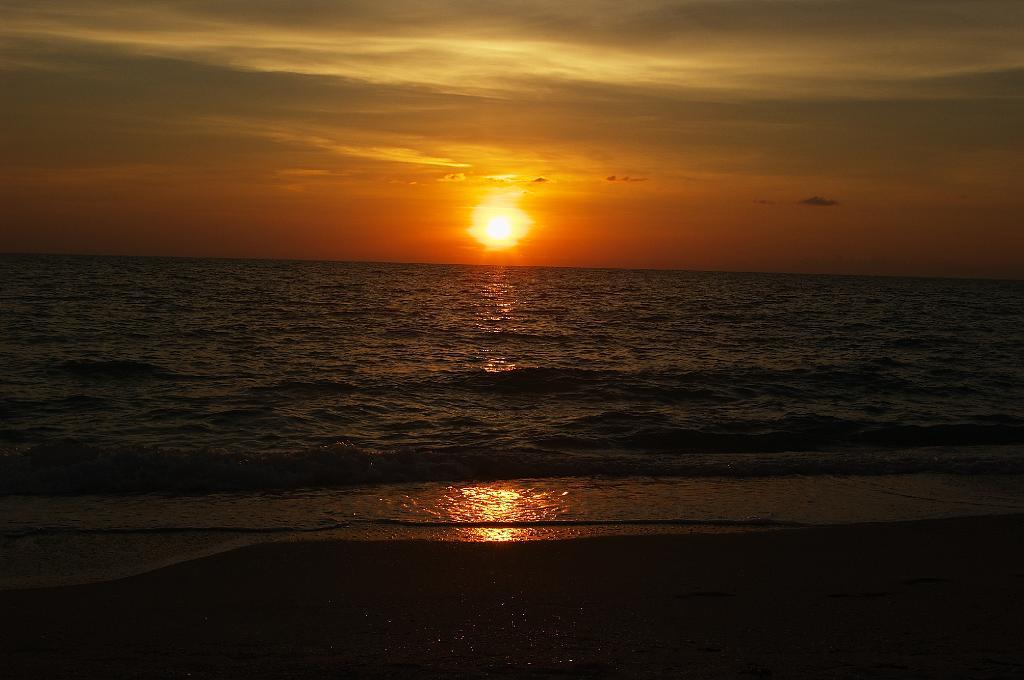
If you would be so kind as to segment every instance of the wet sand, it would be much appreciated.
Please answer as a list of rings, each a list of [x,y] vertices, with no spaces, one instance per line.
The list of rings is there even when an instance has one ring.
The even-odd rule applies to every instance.
[[[714,535],[668,535],[499,544],[420,542],[305,542],[253,546],[113,582],[56,588],[0,592],[0,652],[5,678],[208,677],[212,678],[483,677],[890,678],[1024,678],[1024,515]]]

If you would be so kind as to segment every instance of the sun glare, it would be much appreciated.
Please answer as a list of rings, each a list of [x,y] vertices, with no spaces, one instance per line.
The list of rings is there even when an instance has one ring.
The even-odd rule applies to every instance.
[[[512,233],[511,223],[508,217],[504,216],[498,216],[493,218],[488,222],[486,230],[487,237],[492,241],[497,242],[508,240]]]
[[[501,192],[488,195],[473,211],[473,225],[468,232],[488,250],[500,250],[514,247],[527,233],[532,220],[517,204],[522,195],[521,192]]]

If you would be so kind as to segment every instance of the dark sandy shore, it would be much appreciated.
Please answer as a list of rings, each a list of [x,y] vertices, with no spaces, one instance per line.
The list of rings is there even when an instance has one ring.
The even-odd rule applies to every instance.
[[[218,678],[472,677],[913,678],[1023,678],[1024,670],[1024,515],[725,535],[618,537],[512,544],[310,542],[254,546],[110,583],[0,593],[0,654],[5,678],[213,677]]]

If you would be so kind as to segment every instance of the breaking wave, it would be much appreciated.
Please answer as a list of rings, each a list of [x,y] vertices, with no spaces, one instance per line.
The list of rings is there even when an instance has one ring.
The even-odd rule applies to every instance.
[[[72,360],[61,363],[58,367],[65,372],[82,377],[95,378],[99,377],[114,378],[162,377],[174,375],[173,372],[152,363],[130,360]]]
[[[268,535],[279,534],[314,534],[349,529],[356,525],[369,526],[388,526],[418,529],[550,529],[618,527],[706,527],[729,528],[790,528],[814,526],[804,522],[764,517],[741,518],[575,519],[511,521],[431,521],[384,518],[358,520],[351,522],[324,522],[317,526],[159,526],[126,528],[116,527],[75,527],[47,526],[18,529],[0,532],[0,537],[10,540],[42,536],[85,535],[145,535],[206,534]]]
[[[971,474],[1024,474],[1024,456],[1018,446],[931,447],[871,449],[860,448],[825,451],[761,451],[741,453],[689,453],[571,452],[548,449],[482,450],[459,448],[453,449],[386,451],[366,449],[344,442],[289,452],[242,453],[213,449],[185,451],[144,447],[107,449],[70,440],[0,454],[0,494],[206,493],[294,489],[434,481],[487,481],[544,477],[756,477],[790,475],[870,475],[928,473]],[[903,442],[905,433],[901,428],[891,439]],[[922,442],[940,439],[928,436]],[[1005,434],[990,439],[1007,439]]]

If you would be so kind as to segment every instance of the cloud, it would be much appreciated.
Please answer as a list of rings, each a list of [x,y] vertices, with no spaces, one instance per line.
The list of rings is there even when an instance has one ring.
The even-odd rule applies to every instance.
[[[278,174],[286,176],[309,177],[328,176],[332,174],[331,171],[325,169],[311,168],[286,168],[278,171]]]
[[[45,3],[1,0],[5,20],[0,28],[0,46],[31,40],[51,46],[105,45],[126,56],[159,56],[258,72],[288,72],[465,94],[530,91],[508,75],[523,63],[531,63],[531,72],[556,84],[602,82],[626,86],[641,83],[677,92],[697,88],[757,101],[783,94],[821,97],[876,96],[882,87],[894,98],[917,94],[907,81],[949,78],[958,81],[964,74],[1001,72],[1020,68],[1019,3],[1014,0],[933,0],[893,4],[890,0],[827,2],[800,0],[687,0],[682,2],[598,0],[553,4],[545,0],[498,4],[456,0],[420,1],[239,0],[137,3],[127,12],[121,0],[49,0]],[[34,64],[40,55],[0,53],[0,65]],[[1010,80],[992,84],[1010,98],[1019,91],[1015,75]],[[962,92],[960,82],[942,83],[950,97]],[[900,51],[892,51],[893,35],[900,35]]]
[[[416,149],[401,147],[363,147],[344,145],[330,145],[335,151],[347,155],[388,162],[421,165],[452,167],[470,167],[470,164],[460,162],[444,157],[437,157],[426,154]]]
[[[774,205],[775,203],[776,202],[770,200],[764,199],[758,199],[754,201],[756,204],[765,205]]]
[[[275,0],[224,3],[154,3],[127,15],[113,0],[97,0],[87,13],[70,0],[54,0],[43,13],[38,3],[16,3],[11,25],[0,26],[0,91],[19,93],[5,102],[5,127],[24,130],[5,145],[4,160],[31,165],[43,158],[92,158],[103,163],[224,160],[271,145],[279,147],[274,163],[374,172],[377,162],[441,168],[443,173],[473,166],[472,180],[531,183],[536,175],[495,179],[512,169],[559,166],[560,180],[586,174],[606,160],[658,174],[660,187],[678,171],[690,174],[697,167],[722,174],[830,177],[831,172],[866,176],[876,172],[913,176],[925,162],[930,173],[945,165],[919,151],[961,157],[967,150],[1002,149],[1018,138],[1012,125],[1024,108],[1022,98],[993,101],[986,97],[1017,92],[1024,81],[998,59],[979,71],[958,68],[954,79],[938,67],[923,75],[879,78],[878,74],[831,74],[824,85],[813,72],[774,71],[759,59],[749,67],[735,61],[741,52],[705,60],[697,46],[667,54],[646,54],[656,62],[653,77],[635,53],[604,49],[596,62],[551,51],[543,39],[562,36],[572,49],[611,48],[624,37],[610,18],[591,26],[571,2],[541,23],[542,3],[515,4],[523,21],[494,25],[490,11],[467,19],[472,3],[439,2],[433,28],[500,27],[510,43],[468,39],[449,45],[442,31],[422,45],[422,23],[386,21],[379,13],[424,12],[421,3],[405,0],[385,4],[354,0],[340,9],[325,0],[293,0],[296,7],[311,3],[337,9],[333,24],[317,12],[280,12]],[[649,11],[620,8],[644,40],[661,35],[670,19],[680,31],[697,30],[685,11],[662,15],[665,4],[643,0]],[[506,49],[530,52],[544,48],[552,67],[509,78]],[[462,66],[449,70],[426,56],[441,49]],[[697,2],[690,9],[702,13],[724,11],[733,3]],[[727,11],[729,20],[748,31],[754,28],[742,12]],[[196,154],[189,127],[211,138]],[[621,120],[643,119],[627,136],[621,135]],[[74,108],[73,117],[51,117],[56,105]],[[562,30],[577,21],[592,27],[590,32]],[[830,145],[818,145],[816,131],[828,131]],[[238,121],[211,129],[210,118]],[[765,82],[773,89],[770,99],[760,95]],[[296,30],[316,14],[315,26]],[[454,126],[452,120],[490,122]],[[512,92],[523,105],[507,106]],[[270,127],[290,133],[257,134]],[[784,21],[772,31],[791,30]],[[611,181],[644,181],[626,176]],[[792,1],[780,0],[773,12]]]
[[[838,201],[815,195],[798,202],[798,204],[803,205],[819,207],[828,207],[838,205]]]
[[[466,180],[466,175],[463,173],[449,173],[439,178],[438,181],[443,182],[462,182]]]
[[[500,175],[488,175],[483,179],[493,182],[510,184],[525,183],[529,184],[536,183],[547,183],[553,181],[541,176],[531,179],[527,176],[511,174],[504,174]]]
[[[605,178],[608,182],[640,182],[647,181],[648,178],[635,177],[625,176],[620,176],[612,175]]]

